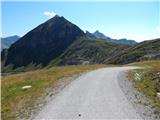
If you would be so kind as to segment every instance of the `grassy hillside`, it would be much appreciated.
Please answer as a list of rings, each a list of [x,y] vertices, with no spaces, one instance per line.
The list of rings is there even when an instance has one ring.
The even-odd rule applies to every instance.
[[[129,73],[129,77],[132,81],[133,79],[134,87],[136,88],[150,99],[151,99],[153,107],[157,108],[156,109],[155,113],[158,114],[160,114],[160,97],[157,96],[157,93],[160,92],[160,59],[158,62],[158,60],[156,61],[149,61],[139,62],[130,64],[128,65],[136,66],[140,66],[145,68],[143,69],[142,69],[131,71]]]
[[[85,64],[86,62],[90,64],[103,63],[104,63],[105,60],[110,57],[129,47],[129,45],[119,44],[110,42],[106,42],[102,40],[98,40],[94,41],[89,39],[85,37],[81,38],[77,39],[79,40],[74,41],[74,43],[70,46],[69,46],[67,50],[64,51],[58,58],[53,60],[51,63],[54,64],[59,64],[65,65],[65,64],[69,65],[76,64]]]
[[[42,97],[43,99],[47,96],[51,96],[51,93],[46,93],[46,90],[50,88],[52,90],[56,87],[57,83],[61,81],[62,79],[71,77],[75,77],[81,73],[90,70],[98,69],[99,68],[106,67],[106,65],[90,65],[86,66],[75,66],[57,67],[53,67],[48,69],[44,69],[27,72],[11,75],[7,76],[3,76],[1,81],[2,87],[2,94],[1,98],[2,106],[2,119],[5,120],[13,120],[18,118],[16,117],[28,118],[33,110],[37,107],[38,99]],[[32,87],[26,90],[22,90],[22,87],[26,85],[31,85]]]
[[[147,60],[151,60],[160,59],[160,38],[158,39],[146,41],[140,43],[135,45],[135,46],[129,48],[116,55],[111,57],[111,58],[106,60],[106,63],[124,64],[130,63],[138,61]]]

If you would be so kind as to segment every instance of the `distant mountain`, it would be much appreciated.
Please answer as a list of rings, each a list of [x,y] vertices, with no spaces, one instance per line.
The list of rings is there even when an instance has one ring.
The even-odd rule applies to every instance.
[[[106,36],[102,33],[97,30],[98,31],[93,32],[95,33],[91,33],[88,31],[86,31],[86,36],[91,39],[93,40],[100,39],[104,40],[108,42],[122,43],[123,44],[133,45],[137,44],[137,42],[133,40],[129,40],[124,38],[122,39],[113,39],[109,37]]]
[[[29,32],[17,41],[7,50],[6,49],[1,52],[1,59],[3,67],[6,66],[10,65],[14,65],[14,68],[25,66],[27,66],[31,64],[37,65],[41,64],[45,66],[46,65],[63,65],[88,64],[103,63],[106,58],[118,53],[123,50],[129,47],[129,45],[128,45],[106,42],[103,40],[98,40],[94,41],[87,38],[85,33],[77,26],[73,24],[67,20],[63,17],[56,15],[56,16],[35,28]]]
[[[67,20],[63,17],[56,15],[56,16],[50,19],[44,23],[38,26],[29,32],[13,44],[12,45],[8,50],[4,56],[3,54],[2,61],[4,61],[5,59],[4,65],[6,66],[10,64],[12,64],[16,67],[25,66],[31,63],[37,64],[41,64],[46,65],[53,59],[57,57],[67,49],[77,38],[81,36],[85,36],[84,32],[78,27]]]
[[[142,42],[134,46],[124,50],[118,54],[116,55],[114,55],[110,58],[106,59],[106,61],[104,62],[108,63],[121,64],[125,64],[134,62],[144,60],[154,60],[159,59],[160,61],[160,38],[157,39],[151,40],[150,40]]]
[[[93,34],[96,38],[101,39],[110,39],[110,37],[105,36],[105,35],[97,30],[97,32],[96,30]]]
[[[140,43],[133,46],[122,43],[129,40],[124,39],[118,40],[114,40],[106,36],[104,41],[104,35],[99,33],[97,30],[94,34],[88,32],[84,33],[79,27],[72,23],[67,20],[63,17],[56,15],[56,16],[41,24],[29,32],[14,43],[7,49],[4,49],[1,53],[2,70],[6,71],[2,68],[11,68],[7,66],[15,66],[12,69],[20,67],[25,67],[34,65],[34,66],[38,65],[42,66],[53,65],[70,65],[87,64],[108,63],[112,63],[123,64],[137,61],[147,59],[160,59],[160,39],[153,40]],[[99,38],[95,37],[99,35]]]
[[[6,37],[5,38],[1,38],[1,50],[6,49],[4,48],[8,48],[15,42],[19,39],[20,39],[20,37],[16,35],[12,36]]]
[[[120,43],[126,44],[133,45],[137,44],[137,42],[133,40],[129,40],[124,38],[122,39],[118,39],[117,42]]]

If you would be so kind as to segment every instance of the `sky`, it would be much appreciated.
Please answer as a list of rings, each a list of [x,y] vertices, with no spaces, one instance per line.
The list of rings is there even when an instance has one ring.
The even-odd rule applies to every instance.
[[[63,16],[68,20],[80,27],[84,32],[87,30],[93,33],[97,30],[103,33],[107,36],[118,39],[123,38],[132,39],[140,42],[140,41],[152,39],[160,37],[160,0],[138,1],[132,1],[130,2],[126,0],[124,1],[117,1],[94,1],[93,2],[89,1],[86,2],[82,1],[75,2],[71,1],[67,2],[63,1],[46,1],[48,2],[42,1],[37,2],[35,1],[27,1],[23,2],[17,1],[1,1],[1,26],[2,28],[1,37],[5,37],[13,35],[17,35],[22,36],[40,24],[46,21],[52,17],[56,14]]]

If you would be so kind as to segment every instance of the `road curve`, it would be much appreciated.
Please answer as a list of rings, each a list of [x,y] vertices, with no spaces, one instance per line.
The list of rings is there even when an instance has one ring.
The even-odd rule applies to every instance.
[[[141,118],[132,105],[127,99],[125,95],[121,89],[118,83],[118,76],[120,72],[129,70],[134,69],[136,69],[136,67],[113,67],[109,68],[104,68],[89,72],[81,76],[72,82],[59,93],[55,96],[55,98],[51,101],[36,115],[34,119],[38,120],[41,119],[141,119]]]

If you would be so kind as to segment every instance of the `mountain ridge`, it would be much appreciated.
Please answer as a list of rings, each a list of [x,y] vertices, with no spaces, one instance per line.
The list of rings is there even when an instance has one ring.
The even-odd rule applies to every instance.
[[[145,44],[146,42],[139,43],[134,45],[124,44],[123,41],[127,41],[127,39],[121,39],[122,43],[120,42],[114,42],[112,38],[106,37],[108,39],[102,39],[101,36],[104,38],[104,34],[96,34],[100,31],[95,31],[96,35],[99,35],[99,38],[95,37],[93,34],[88,31],[85,33],[76,25],[72,23],[64,18],[56,15],[56,16],[39,25],[30,31],[22,37],[17,41],[11,45],[11,47],[2,51],[1,54],[2,67],[6,67],[12,65],[13,69],[21,67],[32,66],[30,65],[36,66],[40,65],[44,66],[61,65],[68,65],[91,64],[98,64],[107,63],[122,64],[126,64],[132,62],[137,61],[137,59],[129,60],[133,57],[122,57],[126,54],[130,54],[133,49],[134,48],[140,45],[147,52],[147,48],[151,48],[149,50],[154,52],[159,50],[159,48],[154,46],[146,47],[153,42],[149,42],[146,46]],[[144,51],[144,57],[146,58],[147,53]],[[138,50],[141,50],[141,47],[138,47]],[[160,45],[158,40],[157,44]],[[89,35],[92,39],[88,37]]]
[[[90,31],[86,31],[86,36],[91,39],[93,40],[100,39],[101,39],[108,42],[122,43],[123,44],[133,45],[137,44],[137,42],[133,40],[129,40],[125,38],[117,39],[113,39],[105,35],[97,30],[93,33],[88,32]]]

